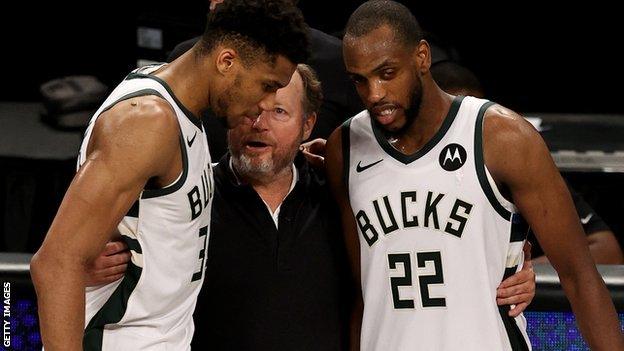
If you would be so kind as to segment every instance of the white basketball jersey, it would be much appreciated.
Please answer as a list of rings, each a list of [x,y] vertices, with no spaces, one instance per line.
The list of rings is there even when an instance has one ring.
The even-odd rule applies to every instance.
[[[84,350],[190,350],[190,343],[194,330],[192,316],[199,291],[203,281],[206,259],[212,197],[213,193],[213,178],[207,142],[200,120],[195,117],[179,102],[165,82],[149,74],[162,66],[154,65],[133,71],[111,94],[91,119],[81,147],[78,163],[79,168],[86,160],[88,143],[98,116],[119,102],[135,96],[155,95],[164,99],[173,107],[179,123],[183,170],[178,179],[168,186],[158,189],[145,189],[133,207],[118,226],[124,240],[131,250],[131,261],[124,277],[116,282],[86,291],[86,307],[84,343]]]
[[[496,302],[496,289],[503,279],[519,270],[523,260],[522,248],[528,228],[512,204],[502,197],[483,162],[482,135],[483,114],[492,103],[471,97],[456,97],[440,129],[426,145],[414,155],[407,156],[394,149],[383,134],[372,122],[368,112],[364,111],[344,123],[342,131],[346,181],[351,205],[358,227],[361,258],[361,279],[364,307],[361,335],[361,350],[428,350],[530,350],[524,317],[508,318],[508,306],[499,309]]]

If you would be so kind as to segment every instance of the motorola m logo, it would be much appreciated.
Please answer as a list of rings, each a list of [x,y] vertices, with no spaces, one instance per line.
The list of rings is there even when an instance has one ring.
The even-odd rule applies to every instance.
[[[461,163],[463,163],[460,156],[458,148],[455,148],[453,153],[451,156],[451,150],[450,148],[446,151],[444,160],[443,165],[446,165],[448,161],[453,162],[458,161]]]
[[[467,154],[465,149],[459,144],[454,143],[448,145],[443,148],[439,156],[439,161],[440,165],[444,170],[449,171],[454,171],[462,167],[465,163],[467,159]]]

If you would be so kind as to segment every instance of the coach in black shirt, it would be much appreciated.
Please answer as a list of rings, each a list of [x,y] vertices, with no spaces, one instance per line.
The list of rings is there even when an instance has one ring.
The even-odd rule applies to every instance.
[[[348,307],[348,277],[339,223],[323,177],[308,165],[300,153],[295,161],[297,178],[292,189],[281,204],[277,224],[264,202],[252,187],[240,181],[231,166],[229,155],[225,155],[214,170],[216,190],[214,199],[206,276],[194,316],[196,324],[193,348],[214,350],[341,350],[346,340],[344,336]]]
[[[346,331],[349,303],[347,263],[336,209],[328,191],[322,172],[312,168],[299,151],[299,144],[310,135],[321,99],[320,85],[307,65],[299,65],[289,85],[276,93],[276,110],[263,112],[258,118],[249,118],[228,133],[230,153],[223,157],[214,169],[215,188],[206,275],[195,313],[196,331],[193,346],[200,349],[221,350],[342,350],[346,345]]]

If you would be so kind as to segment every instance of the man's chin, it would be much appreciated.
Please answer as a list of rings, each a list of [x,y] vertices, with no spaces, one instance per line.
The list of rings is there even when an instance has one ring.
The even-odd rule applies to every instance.
[[[261,174],[271,171],[273,166],[272,161],[269,155],[263,155],[249,152],[245,152],[238,157],[237,168],[242,168],[238,170],[240,171],[248,173],[257,173]]]
[[[405,126],[405,121],[404,119],[400,119],[394,120],[392,123],[386,124],[379,123],[376,119],[374,121],[377,128],[385,133],[392,134],[399,133]]]

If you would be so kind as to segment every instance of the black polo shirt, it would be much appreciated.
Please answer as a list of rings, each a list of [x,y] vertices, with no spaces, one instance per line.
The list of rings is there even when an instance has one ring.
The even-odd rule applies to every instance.
[[[299,175],[296,185],[281,205],[277,229],[265,204],[251,186],[239,184],[232,172],[227,154],[214,169],[215,191],[205,280],[194,315],[196,326],[193,347],[198,349],[223,350],[345,350],[350,291],[350,283],[338,212],[322,173],[311,168],[300,154],[295,162]]]

